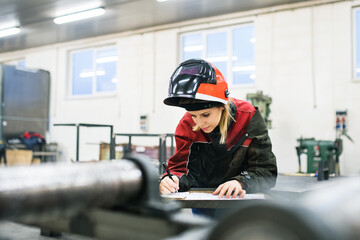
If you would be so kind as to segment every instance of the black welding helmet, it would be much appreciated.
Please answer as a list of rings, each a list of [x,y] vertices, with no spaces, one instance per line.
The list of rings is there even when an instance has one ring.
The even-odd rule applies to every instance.
[[[181,63],[175,70],[170,79],[168,97],[163,101],[167,105],[185,107],[180,103],[184,100],[198,100],[208,102],[227,104],[229,95],[228,86],[222,73],[214,66],[205,60],[199,59],[191,59]]]

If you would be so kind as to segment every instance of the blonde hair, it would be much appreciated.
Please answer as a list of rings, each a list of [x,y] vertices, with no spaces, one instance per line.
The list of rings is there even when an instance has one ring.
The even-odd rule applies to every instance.
[[[223,109],[222,114],[219,123],[219,128],[221,136],[220,139],[220,144],[225,144],[226,140],[227,133],[229,122],[230,124],[230,118],[234,120],[235,121],[231,115],[230,110],[230,97],[228,103],[223,105],[224,107],[224,111]],[[199,131],[200,129],[201,128],[197,125],[196,125],[191,129],[194,131]],[[220,106],[216,106],[217,108],[222,107]]]

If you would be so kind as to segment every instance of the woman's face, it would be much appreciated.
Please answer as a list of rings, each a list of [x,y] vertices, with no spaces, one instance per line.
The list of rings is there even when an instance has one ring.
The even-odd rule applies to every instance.
[[[192,117],[192,118],[198,127],[199,126],[205,133],[209,133],[213,131],[218,125],[219,124],[224,107],[222,106],[220,107],[215,107],[207,109],[200,110],[194,111],[188,111],[188,112]]]

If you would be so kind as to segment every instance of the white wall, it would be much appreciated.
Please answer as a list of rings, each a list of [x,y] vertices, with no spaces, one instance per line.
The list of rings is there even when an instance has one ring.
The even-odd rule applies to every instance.
[[[49,70],[52,78],[51,93],[51,123],[87,123],[112,124],[116,133],[140,133],[139,116],[145,114],[149,116],[150,133],[160,133],[173,132],[184,110],[166,106],[162,102],[167,94],[169,77],[179,62],[178,51],[179,33],[191,30],[199,30],[219,26],[224,26],[254,20],[256,32],[256,84],[252,87],[230,89],[233,97],[245,99],[247,93],[253,93],[259,90],[272,97],[271,114],[273,128],[269,131],[272,139],[274,152],[277,156],[279,172],[296,172],[298,168],[295,147],[299,137],[314,137],[321,140],[335,140],[335,110],[348,110],[348,134],[353,138],[354,144],[344,138],[344,150],[341,156],[341,171],[345,174],[359,173],[360,169],[360,127],[357,123],[360,119],[360,82],[352,82],[351,71],[352,50],[351,45],[351,22],[352,2],[342,2],[273,11],[262,10],[196,21],[157,29],[123,33],[38,48],[0,54],[0,63],[15,58],[25,57],[27,66]],[[104,97],[90,98],[71,98],[67,96],[67,86],[69,79],[67,72],[67,59],[69,51],[78,48],[96,46],[111,43],[117,44],[120,58],[118,68],[118,90],[116,94]],[[48,139],[58,142],[62,152],[62,161],[68,161],[75,158],[75,129],[51,126]],[[93,148],[98,141],[109,139],[107,130],[88,131],[82,132],[82,145],[80,155],[83,159],[96,159],[98,152]]]

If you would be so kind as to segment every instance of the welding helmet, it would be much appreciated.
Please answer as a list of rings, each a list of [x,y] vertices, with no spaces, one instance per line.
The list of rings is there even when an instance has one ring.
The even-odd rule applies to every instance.
[[[217,104],[227,104],[229,96],[228,86],[223,75],[217,68],[207,61],[200,59],[191,59],[181,63],[175,70],[170,79],[168,96],[164,101],[165,105],[177,106],[186,108],[188,110],[196,110],[213,107]],[[196,104],[182,104],[183,102],[188,103],[191,101],[198,103]],[[191,108],[184,107],[192,105]]]

